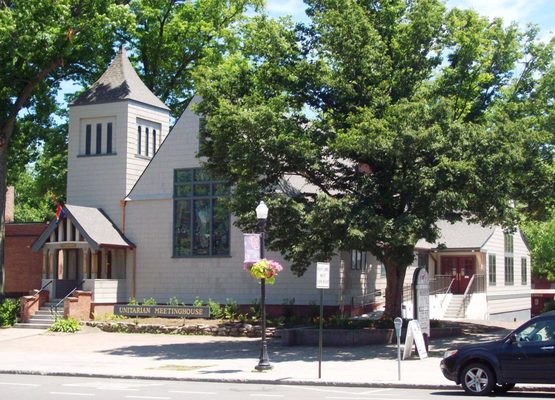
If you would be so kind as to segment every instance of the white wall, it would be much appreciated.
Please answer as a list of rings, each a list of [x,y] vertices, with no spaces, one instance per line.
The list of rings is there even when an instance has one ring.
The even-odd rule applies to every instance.
[[[487,272],[489,268],[489,263],[486,271],[486,288],[489,319],[499,319],[512,320],[515,318],[520,321],[526,315],[530,316],[531,300],[531,294],[530,257],[528,249],[521,235],[520,231],[514,232],[514,250],[513,254],[514,260],[514,285],[507,285],[505,281],[504,250],[504,234],[502,228],[496,228],[492,236],[484,246],[487,263],[489,262],[489,254],[496,254],[496,273],[497,277],[495,286],[490,285]],[[526,282],[523,282],[521,274],[522,270],[521,265],[521,259],[524,257],[527,261]]]
[[[231,257],[207,257],[173,258],[173,184],[174,170],[180,168],[192,168],[200,166],[196,156],[198,149],[198,140],[197,136],[199,120],[188,108],[178,121],[156,156],[129,195],[130,200],[126,207],[126,236],[138,246],[137,253],[136,298],[140,301],[144,298],[152,297],[162,303],[175,295],[180,301],[191,303],[197,296],[203,300],[210,298],[224,304],[227,298],[232,298],[239,303],[249,304],[260,298],[260,285],[243,268],[244,253],[242,232],[233,227],[231,231]],[[285,298],[290,299],[295,298],[295,304],[307,304],[319,302],[319,292],[316,288],[316,270],[313,265],[301,278],[295,276],[280,256],[269,252],[266,256],[284,263],[284,271],[278,276],[275,286],[267,285],[267,303],[282,304]],[[339,292],[339,258],[332,260],[330,282],[332,289],[324,291],[326,304],[338,304]],[[131,278],[132,259],[128,259],[128,278]],[[128,285],[132,285],[132,279],[128,279]]]

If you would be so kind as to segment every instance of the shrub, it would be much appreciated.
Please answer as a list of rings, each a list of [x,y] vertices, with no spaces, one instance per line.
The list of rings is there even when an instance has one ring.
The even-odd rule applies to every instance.
[[[227,300],[226,298],[226,303],[223,310],[223,318],[225,319],[234,320],[236,319],[238,314],[239,314],[239,307],[236,301],[232,299],[228,298]]]
[[[252,320],[255,321],[259,320],[260,318],[261,309],[260,304],[256,298],[253,302],[253,303],[249,308],[249,313],[252,317]]]
[[[13,326],[17,322],[17,318],[19,311],[19,299],[5,299],[0,305],[0,326],[6,327],[7,326]]]
[[[63,318],[57,318],[54,323],[48,330],[54,332],[59,332],[74,333],[80,330],[80,324],[76,319],[72,318],[65,319]]]
[[[128,305],[137,305],[139,304],[137,300],[133,297],[132,296],[129,300]]]
[[[170,298],[167,303],[168,306],[179,306],[179,301],[176,296],[174,296]]]
[[[542,313],[555,310],[555,300],[553,300],[545,303],[543,309],[542,308]]]
[[[195,296],[195,299],[193,303],[193,306],[198,307],[204,306],[202,305],[204,304],[202,300],[197,296],[196,298]]]
[[[142,304],[142,305],[149,306],[156,306],[157,304],[156,300],[153,298],[146,298],[148,299],[143,299]]]
[[[216,302],[211,299],[208,299],[208,306],[210,310],[210,316],[215,319],[217,319],[222,318],[223,314],[222,308],[221,308],[220,304]]]

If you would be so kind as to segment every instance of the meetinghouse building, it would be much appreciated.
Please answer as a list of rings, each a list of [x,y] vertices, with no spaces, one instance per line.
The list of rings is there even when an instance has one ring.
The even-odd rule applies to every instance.
[[[196,299],[216,301],[224,305],[230,298],[242,306],[257,303],[261,286],[243,269],[244,251],[243,233],[234,224],[234,218],[226,208],[224,200],[230,193],[228,184],[213,179],[203,170],[198,156],[200,117],[193,111],[200,98],[194,97],[172,127],[169,108],[150,91],[138,76],[122,48],[103,75],[89,88],[75,99],[69,108],[67,194],[62,216],[53,220],[32,247],[35,252],[42,252],[42,285],[48,285],[51,299],[61,299],[77,287],[92,293],[91,317],[110,312],[115,304],[154,298],[160,305],[176,297],[181,303],[192,304]],[[324,304],[331,308],[366,311],[383,305],[385,271],[382,264],[368,252],[340,251],[330,262],[330,288],[324,291]],[[420,266],[428,269],[431,277],[446,276],[442,279],[463,294],[473,275],[484,281],[483,294],[491,282],[491,250],[481,246],[459,247],[451,239],[450,248],[423,243],[417,246],[414,264],[407,272],[406,285],[410,284],[413,270]],[[266,304],[277,306],[285,303],[308,308],[319,301],[319,291],[316,287],[316,268],[311,268],[300,278],[291,272],[287,263],[279,253],[271,253],[266,255],[284,265],[275,285],[267,287]],[[494,292],[500,296],[500,287],[507,283],[515,296],[522,299],[530,294],[530,270],[529,251],[518,230],[514,235],[512,275],[502,274],[500,263],[506,256],[505,251],[499,250],[496,273],[515,280],[494,279]],[[486,311],[481,317],[489,318],[496,314],[499,319],[525,318],[529,314],[523,301],[487,311],[488,298],[485,294]],[[441,266],[441,255],[447,252],[450,265]],[[465,266],[457,267],[455,256],[465,260]],[[451,228],[445,225],[445,235]]]

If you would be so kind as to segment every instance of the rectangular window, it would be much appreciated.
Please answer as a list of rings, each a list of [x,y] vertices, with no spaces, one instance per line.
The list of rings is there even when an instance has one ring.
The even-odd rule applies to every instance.
[[[528,271],[527,264],[527,258],[523,257],[521,259],[521,281],[522,285],[527,285],[527,269]]]
[[[488,257],[488,277],[489,285],[491,286],[495,286],[496,284],[496,255],[494,254],[489,254]]]
[[[102,124],[98,123],[97,125],[96,123],[96,154],[101,154],[102,142]]]
[[[152,140],[153,144],[152,149],[153,147],[152,155],[154,156],[156,152],[156,131],[157,130],[153,129]]]
[[[511,256],[505,256],[505,285],[509,285],[510,286],[514,285],[514,258]]]
[[[351,253],[351,269],[354,270],[366,270],[367,262],[367,253],[363,251],[356,250],[352,250]]]
[[[504,245],[505,253],[513,253],[514,249],[514,238],[512,234],[510,233],[505,233],[504,236]]]
[[[505,285],[514,285],[514,259],[513,255],[514,245],[514,239],[512,234],[506,232],[504,235],[504,248],[505,252],[504,257],[505,263],[504,261],[505,269]]]
[[[139,124],[138,129],[138,141],[137,154],[139,154],[140,156],[142,149],[142,128]]]
[[[113,137],[112,130],[112,123],[110,122],[108,123],[107,124],[107,130],[106,149],[106,153],[108,154],[112,154],[112,139],[113,141],[112,135]]]
[[[92,132],[92,128],[91,124],[87,124],[86,127],[85,146],[85,154],[90,156],[91,152]]]
[[[149,156],[149,127],[145,128],[145,156]]]
[[[173,253],[174,257],[215,256],[228,256],[230,252],[230,214],[222,199],[229,195],[229,188],[224,181],[215,181],[201,169],[196,169],[182,169],[174,171],[174,240]]]

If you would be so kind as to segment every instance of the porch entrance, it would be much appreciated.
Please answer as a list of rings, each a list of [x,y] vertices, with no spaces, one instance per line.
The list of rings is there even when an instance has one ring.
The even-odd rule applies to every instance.
[[[450,275],[454,281],[450,291],[454,294],[464,294],[470,280],[475,273],[475,256],[443,256],[441,259],[441,271],[442,275]]]

